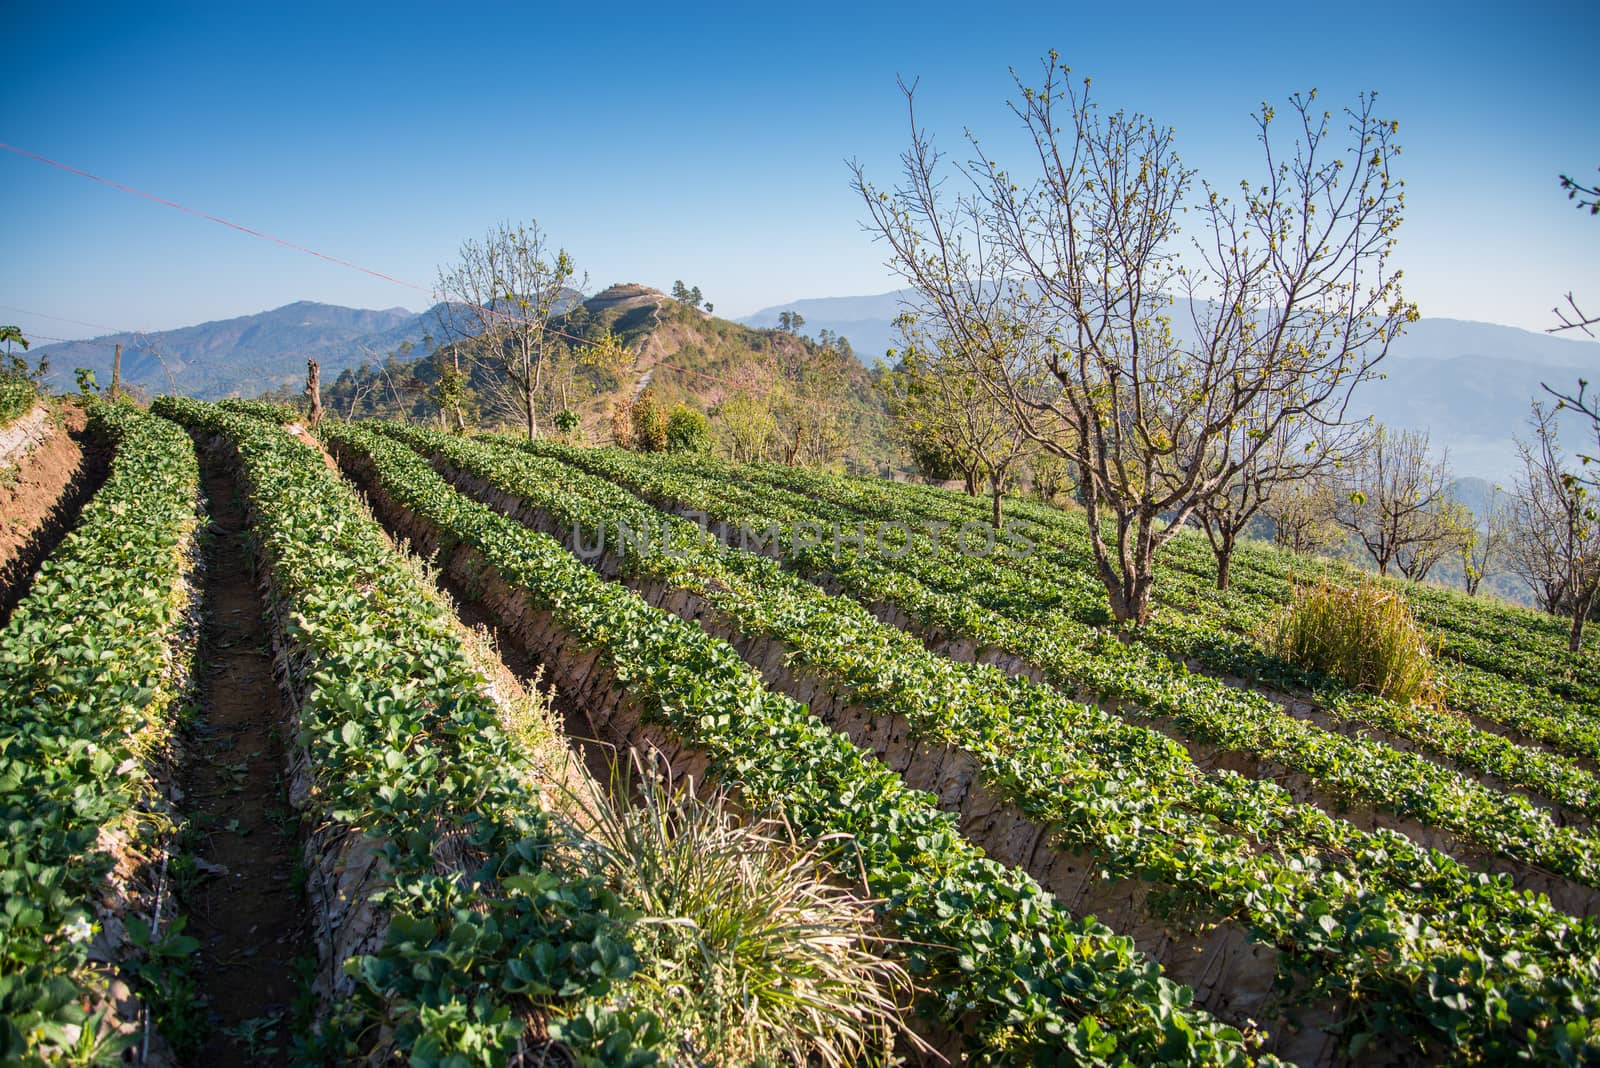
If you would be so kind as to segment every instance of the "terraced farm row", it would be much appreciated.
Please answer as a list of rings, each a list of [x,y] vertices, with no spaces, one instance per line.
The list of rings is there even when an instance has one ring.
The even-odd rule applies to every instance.
[[[870,893],[878,933],[911,980],[904,1033],[880,1054],[915,1063],[1370,1063],[1574,1061],[1600,1056],[1600,936],[1592,723],[1582,662],[1552,682],[1485,652],[1442,710],[1386,704],[1272,660],[1253,641],[1252,623],[1288,589],[1289,567],[1252,549],[1230,594],[1206,590],[1199,558],[1175,553],[1157,622],[1135,634],[1110,630],[1071,517],[1031,508],[1015,526],[1038,550],[973,558],[927,536],[928,522],[957,529],[974,516],[966,499],[919,487],[368,424],[323,424],[313,437],[272,406],[162,399],[150,412],[95,404],[90,421],[110,451],[109,476],[74,517],[0,637],[7,737],[0,786],[8,827],[0,1041],[8,1059],[41,1062],[153,1044],[182,1064],[259,1053],[244,1025],[272,1006],[218,1005],[231,1037],[189,1036],[179,970],[151,946],[188,950],[200,974],[249,965],[248,927],[211,922],[188,948],[176,920],[202,896],[168,877],[192,836],[198,800],[173,787],[204,750],[194,724],[216,710],[196,663],[222,644],[195,605],[215,602],[219,499],[238,494],[238,532],[260,592],[249,608],[270,640],[281,742],[236,765],[251,782],[274,759],[299,874],[282,888],[304,921],[274,960],[298,953],[304,982],[269,1061],[405,1058],[417,1063],[522,1063],[559,1041],[583,1064],[697,1063],[681,1025],[633,1007],[636,918],[604,879],[561,863],[560,807],[589,742],[531,732],[498,661],[457,618],[464,606],[490,619],[602,743],[654,752],[678,773],[732,790],[749,817],[774,816],[824,849],[833,879]],[[1467,649],[1500,629],[1542,644],[1549,629],[1508,611],[1488,622],[1414,592],[1421,614]],[[881,529],[887,551],[833,533]]]

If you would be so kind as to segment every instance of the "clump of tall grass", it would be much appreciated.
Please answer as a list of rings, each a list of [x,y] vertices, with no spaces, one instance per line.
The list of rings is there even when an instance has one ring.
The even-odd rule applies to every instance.
[[[885,940],[873,930],[873,902],[855,890],[830,881],[825,842],[801,843],[781,821],[743,821],[724,791],[697,797],[691,780],[674,782],[635,756],[631,785],[612,794],[631,794],[632,803],[615,802],[597,790],[568,807],[573,846],[568,861],[608,883],[638,915],[628,935],[641,966],[613,996],[656,1014],[676,1040],[685,1063],[705,1065],[886,1064],[903,1029],[900,1002],[912,989],[905,969],[885,955]]]
[[[1432,699],[1434,689],[1431,652],[1426,636],[1413,618],[1406,600],[1396,591],[1368,581],[1356,586],[1337,585],[1323,577],[1313,586],[1297,586],[1292,603],[1270,624],[1267,639],[1272,652],[1302,667],[1336,677],[1351,687],[1404,703]]]

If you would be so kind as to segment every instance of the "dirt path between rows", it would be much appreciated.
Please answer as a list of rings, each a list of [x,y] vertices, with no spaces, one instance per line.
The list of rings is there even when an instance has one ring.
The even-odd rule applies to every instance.
[[[34,572],[75,522],[82,505],[103,483],[110,454],[88,438],[85,413],[75,405],[64,405],[44,421],[39,433],[41,438],[12,466],[0,463],[0,627],[31,586]]]
[[[261,598],[253,583],[244,513],[233,475],[220,461],[202,455],[203,476],[212,524],[207,542],[201,677],[203,707],[194,734],[185,805],[196,833],[193,848],[201,862],[194,887],[184,896],[192,933],[202,944],[196,969],[199,989],[209,1000],[211,1035],[195,1059],[196,1065],[289,1063],[292,1006],[299,989],[296,959],[310,951],[304,897],[299,878],[299,828],[288,800],[285,780],[284,719]]]

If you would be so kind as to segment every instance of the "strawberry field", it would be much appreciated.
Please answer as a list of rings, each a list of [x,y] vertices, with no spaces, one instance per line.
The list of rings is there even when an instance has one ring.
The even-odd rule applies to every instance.
[[[1583,1063],[1600,1057],[1600,656],[1568,653],[1561,621],[1424,586],[1397,587],[1438,652],[1435,701],[1391,701],[1276,656],[1262,631],[1309,573],[1354,580],[1346,568],[1244,544],[1220,593],[1205,539],[1180,535],[1162,555],[1151,622],[1117,628],[1094,573],[1082,514],[1018,500],[1002,533],[987,527],[989,502],[935,488],[807,471],[357,422],[302,428],[286,408],[162,399],[149,410],[86,400],[110,470],[15,597],[0,636],[0,897],[0,1059],[7,1063],[182,1063],[647,1064],[730,1063],[642,993],[656,962],[648,924],[616,879],[572,862],[571,793],[596,775],[598,748],[641,751],[818,851],[828,882],[862,892],[900,1016],[891,1030],[852,1037],[860,1063],[1132,1064]],[[228,568],[249,573],[244,612],[260,624],[278,750],[228,755],[240,787],[200,804],[189,769],[212,752],[226,646],[201,604]],[[242,882],[213,859],[252,805],[271,806],[293,869],[261,891],[303,918],[292,936],[215,922]],[[506,665],[529,661],[554,697],[544,743],[528,727]],[[294,995],[249,998],[247,977],[267,937],[294,966]],[[226,508],[241,516],[237,558],[219,554]],[[0,397],[0,423],[33,405],[31,397]]]

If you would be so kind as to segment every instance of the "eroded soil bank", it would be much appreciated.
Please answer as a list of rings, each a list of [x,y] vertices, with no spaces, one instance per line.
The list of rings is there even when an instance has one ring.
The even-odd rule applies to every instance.
[[[0,626],[4,625],[32,584],[32,576],[76,520],[82,506],[102,484],[108,470],[110,451],[91,439],[84,412],[74,405],[64,404],[50,412],[38,407],[41,417],[30,422],[27,437],[0,459]]]

